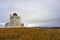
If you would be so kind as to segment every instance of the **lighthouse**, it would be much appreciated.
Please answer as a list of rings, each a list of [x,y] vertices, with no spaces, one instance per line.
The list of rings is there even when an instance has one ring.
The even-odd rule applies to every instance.
[[[5,26],[7,28],[13,28],[20,27],[24,27],[24,25],[25,24],[21,23],[21,20],[20,15],[19,17],[17,13],[13,13],[13,15],[10,14],[10,22],[6,23]]]

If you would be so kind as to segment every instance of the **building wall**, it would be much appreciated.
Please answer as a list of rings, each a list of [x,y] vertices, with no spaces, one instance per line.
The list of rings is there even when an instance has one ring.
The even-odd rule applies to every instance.
[[[6,23],[5,26],[8,27],[23,27],[25,25],[22,24],[19,16],[11,15],[10,16],[10,22]]]

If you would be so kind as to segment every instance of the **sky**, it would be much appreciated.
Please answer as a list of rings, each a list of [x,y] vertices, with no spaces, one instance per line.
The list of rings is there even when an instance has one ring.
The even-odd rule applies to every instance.
[[[38,27],[37,26],[43,27],[44,25],[46,27],[47,25],[47,27],[60,26],[60,0],[0,0],[0,25],[4,25],[6,22],[9,22],[9,18],[10,14],[14,13],[15,11],[21,18],[21,22],[28,26],[33,27],[34,26]]]

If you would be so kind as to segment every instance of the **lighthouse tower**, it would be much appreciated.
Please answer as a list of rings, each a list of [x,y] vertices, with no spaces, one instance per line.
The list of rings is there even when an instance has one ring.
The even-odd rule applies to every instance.
[[[25,24],[21,23],[20,15],[19,17],[17,13],[13,13],[13,15],[10,15],[10,22],[6,23],[5,26],[5,27],[9,28],[8,27],[10,28],[19,27],[24,27],[24,25]]]

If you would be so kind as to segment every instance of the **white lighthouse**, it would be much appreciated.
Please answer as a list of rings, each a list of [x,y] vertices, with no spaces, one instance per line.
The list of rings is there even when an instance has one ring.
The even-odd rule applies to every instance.
[[[13,13],[13,15],[10,15],[10,22],[6,23],[5,26],[7,28],[11,28],[20,27],[24,27],[24,24],[22,22],[21,24],[21,20],[20,15],[19,17],[17,13]]]

